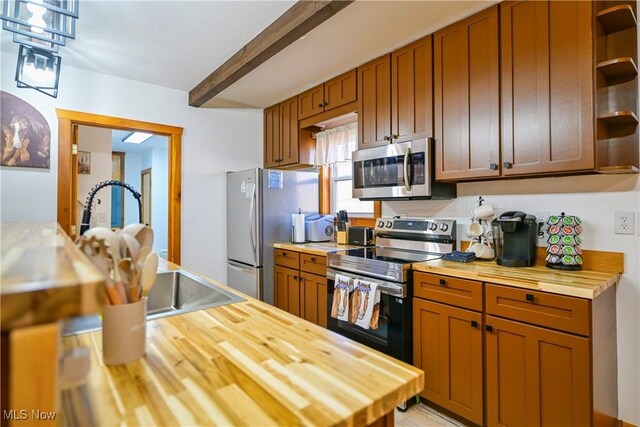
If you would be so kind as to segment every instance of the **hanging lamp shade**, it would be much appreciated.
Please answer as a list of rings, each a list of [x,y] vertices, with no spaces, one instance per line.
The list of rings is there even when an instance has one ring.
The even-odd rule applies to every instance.
[[[78,0],[3,0],[2,18],[3,22],[3,29],[10,31],[22,36],[32,38],[54,44],[64,45],[64,38],[75,39],[75,22],[78,17]]]
[[[61,61],[61,57],[46,51],[21,45],[19,51],[15,79],[19,88],[31,88],[54,98],[57,98]]]

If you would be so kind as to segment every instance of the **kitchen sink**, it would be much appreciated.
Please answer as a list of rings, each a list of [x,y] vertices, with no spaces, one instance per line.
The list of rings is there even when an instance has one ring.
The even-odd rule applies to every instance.
[[[189,312],[238,302],[244,299],[186,272],[178,270],[164,273],[158,273],[155,282],[149,293],[147,303],[147,319],[149,320],[181,314]],[[63,335],[67,336],[94,331],[101,329],[101,318],[97,315],[93,315],[70,319],[63,322]]]

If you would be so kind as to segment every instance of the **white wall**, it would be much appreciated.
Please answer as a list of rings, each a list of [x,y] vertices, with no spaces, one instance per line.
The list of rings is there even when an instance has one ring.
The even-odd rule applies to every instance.
[[[99,183],[103,181],[112,179],[112,166],[111,133],[109,129],[85,126],[80,126],[78,137],[78,151],[87,151],[91,153],[91,174],[78,174],[78,198],[82,203],[86,203],[87,196],[92,188]],[[111,188],[107,187],[100,190],[94,199],[94,205],[92,209],[92,217],[96,218],[96,226],[111,228]],[[78,216],[78,222],[81,222],[83,216]],[[97,203],[100,198],[100,204]]]
[[[135,152],[126,152],[125,157],[125,170],[124,174],[126,182],[132,184],[137,191],[141,191],[140,175],[141,167],[141,153]],[[140,222],[139,221],[139,210],[137,200],[132,196],[130,192],[125,191],[124,204],[124,224],[126,225]]]
[[[17,168],[0,170],[0,220],[5,221],[28,220],[35,221],[56,220],[57,158],[57,121],[55,109],[58,108],[132,119],[183,127],[182,170],[182,261],[183,265],[219,281],[226,281],[226,198],[225,171],[254,167],[262,164],[262,110],[216,110],[188,107],[188,93],[139,82],[86,71],[62,65],[59,98],[54,99],[32,90],[16,88],[13,78],[15,70],[16,53],[2,51],[0,79],[2,90],[13,94],[30,103],[42,113],[49,123],[52,133],[51,156],[51,169],[47,171]]]
[[[507,210],[520,210],[530,213],[547,211],[554,215],[563,211],[568,214],[577,215],[583,220],[583,249],[624,252],[625,272],[617,289],[617,326],[619,418],[635,425],[640,425],[640,372],[639,368],[640,354],[640,241],[640,223],[636,218],[636,235],[614,235],[614,211],[635,211],[637,217],[640,209],[640,176],[635,174],[614,176],[598,175],[485,182],[458,184],[458,198],[448,201],[383,202],[383,215],[388,216],[400,214],[458,219],[458,237],[464,239],[465,225],[469,223],[468,212],[474,206],[478,195],[482,196],[500,212]]]

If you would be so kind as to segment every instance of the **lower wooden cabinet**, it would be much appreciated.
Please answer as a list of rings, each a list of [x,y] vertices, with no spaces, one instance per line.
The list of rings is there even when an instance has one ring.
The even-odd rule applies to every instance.
[[[483,368],[482,313],[475,312],[417,298],[413,298],[414,350],[414,365],[425,371],[425,387],[421,396],[478,424],[483,423]]]
[[[309,255],[292,251],[276,249],[274,273],[275,293],[275,306],[323,327],[327,327],[327,282],[325,273],[321,276],[320,272],[326,272],[326,257]]]
[[[304,272],[301,273],[302,280],[301,285],[301,294],[300,299],[302,307],[301,312],[301,317],[313,323],[317,324],[326,328],[327,326],[327,281],[326,276],[321,276]]]
[[[486,352],[487,424],[492,426],[591,426],[591,363],[589,339],[491,316],[486,316]]]

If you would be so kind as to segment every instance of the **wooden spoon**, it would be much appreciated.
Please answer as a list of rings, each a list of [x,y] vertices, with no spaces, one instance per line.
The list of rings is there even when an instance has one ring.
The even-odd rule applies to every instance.
[[[138,274],[138,271],[134,263],[131,258],[124,258],[119,261],[118,266],[122,273],[122,275],[128,277],[127,286],[127,293],[129,302],[137,302],[139,299]]]
[[[157,272],[158,264],[158,256],[155,252],[151,252],[146,258],[143,267],[141,275],[141,279],[142,295],[144,296],[148,294],[155,281]]]
[[[121,253],[123,257],[129,257],[133,262],[135,266],[139,260],[140,252],[140,246],[137,240],[132,236],[128,234],[122,233],[120,237],[119,245]]]

